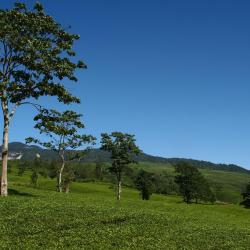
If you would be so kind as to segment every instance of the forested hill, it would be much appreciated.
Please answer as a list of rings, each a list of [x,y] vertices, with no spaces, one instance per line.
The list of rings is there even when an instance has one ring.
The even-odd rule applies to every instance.
[[[134,158],[139,162],[144,162],[164,164],[169,164],[174,165],[181,161],[186,161],[199,168],[203,168],[217,170],[228,171],[235,172],[250,173],[250,171],[242,167],[232,164],[217,164],[205,161],[181,158],[166,158],[154,156],[142,153]],[[49,150],[43,149],[37,146],[29,146],[25,144],[18,142],[13,142],[9,144],[9,148],[10,156],[16,157],[21,155],[21,159],[26,160],[31,160],[35,158],[38,153],[42,159],[47,160],[56,159],[56,154]],[[110,162],[110,155],[106,152],[99,149],[91,149],[86,156],[82,161],[85,162]]]

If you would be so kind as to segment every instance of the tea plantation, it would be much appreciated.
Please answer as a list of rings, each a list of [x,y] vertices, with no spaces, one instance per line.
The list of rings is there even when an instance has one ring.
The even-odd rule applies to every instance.
[[[193,204],[187,205],[183,203],[180,197],[174,196],[153,195],[151,201],[142,201],[136,190],[123,188],[122,199],[119,203],[115,200],[114,190],[108,184],[100,183],[73,183],[70,194],[54,192],[55,181],[48,179],[40,179],[38,188],[29,187],[29,176],[18,177],[13,173],[10,177],[10,196],[0,200],[1,215],[0,220],[0,249],[203,249],[226,249],[250,249],[250,211],[237,205],[221,204],[214,205],[204,204]]]

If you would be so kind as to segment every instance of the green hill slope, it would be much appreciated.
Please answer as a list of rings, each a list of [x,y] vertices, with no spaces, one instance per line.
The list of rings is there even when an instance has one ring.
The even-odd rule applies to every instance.
[[[140,163],[132,166],[134,170],[144,169],[150,172],[161,174],[161,173],[166,172],[171,175],[174,175],[174,164],[182,160],[191,161],[192,164],[198,167],[208,180],[218,200],[225,202],[238,203],[242,200],[241,194],[247,184],[250,180],[250,172],[243,168],[237,166],[218,164],[209,163],[202,161],[198,161],[187,159],[168,159],[142,154],[137,159]],[[36,154],[40,154],[42,159],[52,159],[57,156],[52,151],[46,150],[36,146],[30,146],[20,143],[10,143],[10,152],[17,152],[22,153],[23,157],[22,159],[31,160],[35,158]],[[97,149],[93,149],[89,153],[81,164],[81,167],[85,169],[92,169],[93,172],[95,167],[95,162],[110,162],[109,153]],[[131,185],[131,180],[124,184]]]
[[[9,177],[11,191],[12,195],[1,200],[0,205],[1,212],[0,223],[1,233],[0,237],[1,249],[132,249],[194,249],[198,250],[215,249],[225,250],[236,249],[248,249],[250,244],[250,228],[249,221],[250,211],[235,205],[198,205],[194,204],[188,205],[182,203],[180,197],[172,196],[153,195],[151,201],[142,201],[136,190],[124,188],[121,203],[116,203],[114,192],[108,184],[98,183],[73,183],[72,188],[72,193],[66,194],[59,194],[54,191],[55,183],[51,179],[39,178],[39,188],[35,189],[29,187],[29,178],[28,174],[22,177],[17,176],[14,171]]]
[[[222,201],[235,203],[239,203],[242,199],[241,193],[246,188],[246,184],[250,182],[250,176],[249,172],[237,172],[221,170],[217,170],[206,168],[200,168],[200,170],[210,184],[218,200]],[[143,169],[150,172],[154,172],[160,174],[166,172],[170,175],[174,175],[174,167],[170,164],[160,164],[156,163],[144,162],[133,166],[133,168],[138,169]]]

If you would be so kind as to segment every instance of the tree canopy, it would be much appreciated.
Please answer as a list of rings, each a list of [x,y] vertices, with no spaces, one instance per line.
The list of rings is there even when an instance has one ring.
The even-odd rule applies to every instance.
[[[33,10],[27,9],[26,5],[21,3],[16,3],[12,10],[0,10],[0,23],[1,27],[0,36],[1,49],[0,62],[2,67],[0,71],[0,87],[1,99],[12,103],[19,104],[26,99],[32,97],[37,98],[44,95],[57,96],[58,100],[65,103],[76,102],[80,102],[80,100],[70,94],[60,82],[65,78],[74,81],[78,81],[74,74],[77,68],[86,68],[86,65],[81,61],[72,62],[69,58],[76,55],[72,48],[75,40],[79,40],[79,36],[75,34],[71,34],[67,31],[50,16],[45,13],[41,4],[36,3]]]
[[[36,121],[35,128],[39,130],[41,134],[46,135],[49,139],[46,141],[42,141],[39,139],[31,137],[26,138],[26,143],[35,143],[47,148],[56,152],[60,158],[61,162],[61,166],[58,172],[58,189],[61,193],[62,189],[62,176],[66,161],[71,161],[77,159],[79,159],[85,155],[86,150],[76,151],[72,151],[86,144],[94,144],[96,138],[91,135],[80,134],[78,130],[84,128],[84,125],[81,121],[81,114],[77,114],[76,112],[68,110],[63,112],[59,112],[55,110],[42,109],[39,113],[34,119]]]
[[[198,200],[200,200],[213,202],[215,201],[215,197],[208,183],[204,177],[197,168],[196,168],[189,164],[185,162],[181,162],[176,165],[175,169],[177,173],[176,177],[175,178],[176,183],[179,185],[179,189],[180,193],[183,197],[184,202],[189,203],[193,200],[197,201],[196,202],[197,204]]]

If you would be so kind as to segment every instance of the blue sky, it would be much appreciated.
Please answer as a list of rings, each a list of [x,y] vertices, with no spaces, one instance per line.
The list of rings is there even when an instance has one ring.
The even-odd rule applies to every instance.
[[[75,47],[79,57],[87,63],[89,69],[77,73],[79,80],[77,84],[65,82],[69,89],[83,100],[81,105],[71,107],[84,115],[85,131],[99,137],[101,132],[121,131],[135,134],[139,145],[144,152],[165,157],[185,157],[223,163],[235,163],[250,169],[250,5],[250,1],[210,0],[171,1],[99,0],[72,0],[48,1],[42,1],[46,11],[66,27],[71,26],[71,30],[81,36]],[[36,134],[33,128],[32,116],[35,114],[31,107],[22,107],[17,113],[11,125],[10,141],[24,141],[25,137]],[[42,98],[41,102],[51,107],[61,109],[66,108],[52,99]],[[1,0],[0,8],[10,8],[14,1]],[[36,1],[23,1],[30,6]]]

